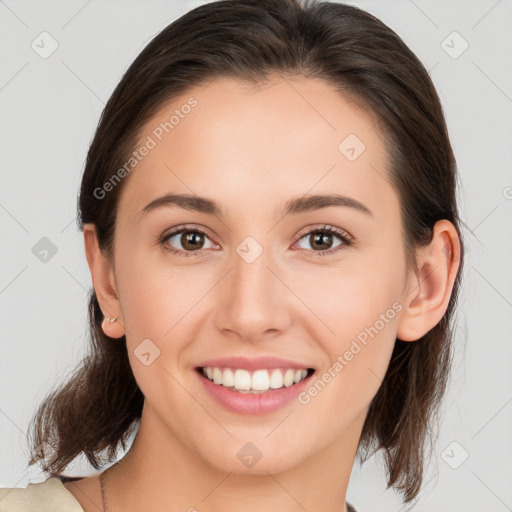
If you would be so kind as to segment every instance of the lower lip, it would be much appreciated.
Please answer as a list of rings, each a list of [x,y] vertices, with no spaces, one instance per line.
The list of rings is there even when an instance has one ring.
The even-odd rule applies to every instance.
[[[310,379],[313,374],[309,375],[298,383],[291,386],[277,389],[271,389],[267,392],[255,394],[244,393],[233,391],[222,385],[217,385],[202,375],[202,370],[195,370],[199,378],[210,395],[221,405],[228,410],[241,414],[254,415],[259,415],[272,412],[283,407],[294,399],[309,383]]]

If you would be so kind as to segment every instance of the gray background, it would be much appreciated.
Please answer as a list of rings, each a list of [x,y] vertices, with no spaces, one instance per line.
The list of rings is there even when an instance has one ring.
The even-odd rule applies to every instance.
[[[84,254],[82,236],[75,225],[76,197],[87,149],[103,107],[125,69],[153,36],[183,13],[203,2],[43,1],[0,0],[0,133],[1,157],[0,218],[0,487],[22,487],[45,478],[38,468],[27,469],[26,426],[36,407],[53,385],[62,380],[84,353],[86,338],[86,298],[91,282]],[[512,1],[471,1],[381,0],[351,2],[377,15],[403,38],[429,69],[444,106],[461,178],[459,197],[467,255],[456,337],[457,350],[449,393],[445,399],[443,421],[433,457],[426,471],[425,485],[415,511],[471,512],[512,510],[512,244],[512,122]],[[374,457],[360,469],[356,462],[347,499],[366,512],[400,511],[400,498],[386,487],[384,467],[380,457]],[[30,45],[40,42],[44,30],[59,44],[54,54],[44,59]],[[46,236],[58,250],[41,261],[33,249]],[[80,460],[68,472],[78,475],[95,472]],[[52,48],[46,35],[45,50]]]

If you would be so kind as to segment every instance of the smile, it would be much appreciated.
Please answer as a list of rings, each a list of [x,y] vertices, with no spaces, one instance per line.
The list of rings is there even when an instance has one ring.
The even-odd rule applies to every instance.
[[[202,367],[198,369],[202,375],[215,384],[223,386],[232,391],[250,394],[259,394],[292,386],[298,383],[304,379],[314,371],[313,369],[271,368],[273,369],[260,369],[253,371],[249,371],[245,369],[233,368],[209,367]]]

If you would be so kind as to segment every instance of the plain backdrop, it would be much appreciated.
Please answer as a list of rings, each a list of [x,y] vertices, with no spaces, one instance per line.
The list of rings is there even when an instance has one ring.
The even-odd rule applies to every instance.
[[[75,224],[77,194],[86,153],[103,106],[128,66],[152,37],[177,17],[203,2],[171,1],[41,1],[0,0],[0,171],[0,487],[20,487],[47,478],[37,467],[28,468],[27,423],[45,394],[73,368],[83,354],[87,338],[86,298],[91,282],[83,249],[83,239]],[[459,200],[467,252],[456,335],[456,349],[451,384],[444,403],[443,422],[416,511],[457,512],[512,511],[512,137],[512,1],[500,0],[464,1],[378,0],[350,2],[378,16],[400,35],[428,68],[443,103],[460,174]],[[383,462],[377,455],[361,467],[355,464],[347,498],[363,512],[389,512],[402,509],[399,496],[387,489]],[[68,472],[80,476],[94,471],[80,459]],[[38,250],[43,246],[49,251],[44,262]]]

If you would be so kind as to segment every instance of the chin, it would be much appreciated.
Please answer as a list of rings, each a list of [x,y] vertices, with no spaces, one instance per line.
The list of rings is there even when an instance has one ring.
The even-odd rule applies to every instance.
[[[301,457],[297,450],[297,445],[286,447],[276,439],[272,442],[267,439],[250,441],[234,437],[226,443],[219,443],[219,449],[210,452],[203,457],[207,464],[218,471],[240,475],[262,475],[275,474],[287,471],[300,463]]]

